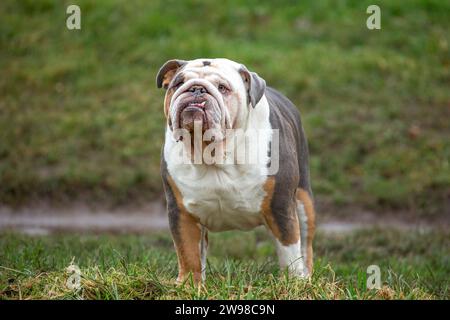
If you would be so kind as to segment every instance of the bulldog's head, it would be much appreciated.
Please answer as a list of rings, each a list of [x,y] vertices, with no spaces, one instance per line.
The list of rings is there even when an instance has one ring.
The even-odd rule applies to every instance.
[[[192,61],[176,60],[168,60],[160,69],[157,76],[157,87],[167,89],[164,104],[164,110],[170,129],[174,132],[178,129],[184,129],[190,132],[194,131],[194,124],[198,129],[199,125],[204,133],[208,129],[216,141],[225,137],[225,129],[233,129],[242,128],[250,109],[256,107],[263,95],[266,87],[265,81],[255,73],[248,71],[245,66],[227,59],[197,59]]]

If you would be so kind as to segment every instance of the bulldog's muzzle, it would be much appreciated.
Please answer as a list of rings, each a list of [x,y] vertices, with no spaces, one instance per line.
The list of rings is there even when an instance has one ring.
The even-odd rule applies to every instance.
[[[225,130],[231,127],[229,117],[228,111],[224,104],[222,96],[215,86],[203,79],[193,79],[188,81],[179,88],[177,90],[172,97],[169,112],[170,121],[172,126],[173,133],[176,140],[180,137],[180,129],[186,130],[190,133],[194,133],[194,128],[201,128],[203,134],[206,130],[211,131],[210,133],[214,140],[221,140],[225,135]]]

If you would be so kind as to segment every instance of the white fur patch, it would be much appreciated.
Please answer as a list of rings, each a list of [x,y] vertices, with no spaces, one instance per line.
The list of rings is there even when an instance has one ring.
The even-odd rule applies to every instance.
[[[301,201],[297,200],[297,211],[300,225],[301,245],[301,251],[304,261],[307,261],[307,247],[308,225],[308,219],[305,210],[304,205]],[[309,271],[306,265],[305,267],[305,273],[309,275],[310,269]]]
[[[280,269],[288,268],[289,273],[294,276],[303,277],[305,276],[305,270],[304,261],[301,253],[300,240],[297,243],[286,246],[281,243],[278,239],[275,239],[277,254],[279,259]]]

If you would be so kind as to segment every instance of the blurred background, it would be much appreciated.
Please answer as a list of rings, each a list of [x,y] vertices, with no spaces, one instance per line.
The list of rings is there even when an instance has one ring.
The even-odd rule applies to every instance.
[[[23,0],[1,0],[0,11],[0,299],[420,299],[450,299],[450,53],[450,1],[435,0],[387,1],[357,0],[274,1],[258,0],[245,1],[101,0],[91,1]],[[314,242],[315,270],[312,281],[304,287],[280,277],[274,244],[264,231],[211,233],[206,291],[173,286],[177,271],[176,255],[167,225],[159,168],[165,121],[163,113],[164,91],[156,88],[155,77],[160,66],[170,58],[192,59],[202,57],[225,57],[245,64],[299,106],[310,145],[310,166],[318,216],[318,231]],[[66,8],[73,3],[81,8],[81,30],[66,29]],[[367,267],[376,264],[381,270],[382,289],[373,291],[366,288]],[[369,30],[366,25],[368,6],[374,4],[381,8],[381,30]],[[80,267],[82,290],[74,291],[66,284],[72,264]]]
[[[163,219],[147,222],[149,227],[165,223],[159,165],[165,121],[162,107],[164,92],[156,88],[155,77],[158,69],[167,60],[173,58],[225,57],[243,63],[266,79],[267,83],[287,95],[301,110],[310,148],[312,181],[319,215],[359,221],[370,215],[380,220],[390,217],[409,222],[418,219],[429,221],[448,221],[450,214],[450,56],[449,51],[450,5],[449,1],[376,1],[381,9],[381,30],[368,30],[366,9],[373,1],[192,1],[75,1],[81,8],[81,30],[67,30],[66,25],[68,1],[0,1],[0,224],[6,225],[22,212],[28,215],[76,210],[79,214],[98,211],[112,215],[116,213],[156,214]],[[122,227],[129,219],[116,222]]]

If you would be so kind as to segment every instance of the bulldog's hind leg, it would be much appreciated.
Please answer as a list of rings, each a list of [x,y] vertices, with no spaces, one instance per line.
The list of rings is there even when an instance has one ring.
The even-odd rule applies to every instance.
[[[315,232],[315,212],[313,202],[308,192],[298,187],[297,192],[297,211],[300,224],[301,244],[301,251],[306,265],[305,270],[305,275],[310,276],[313,270],[313,251],[312,244]]]
[[[305,277],[305,270],[304,261],[301,250],[300,226],[297,213],[295,199],[285,199],[284,203],[279,206],[273,205],[271,196],[272,192],[271,187],[272,182],[269,180],[265,187],[268,196],[264,199],[262,207],[262,212],[266,225],[275,241],[276,249],[281,269],[287,269],[291,275],[302,277]]]
[[[289,274],[293,276],[302,277],[302,278],[306,276],[305,271],[304,261],[301,253],[301,249],[300,238],[296,243],[288,244],[283,244],[279,239],[275,237],[275,242],[277,255],[279,260],[280,270],[288,270]]]

